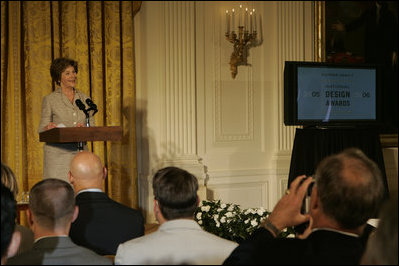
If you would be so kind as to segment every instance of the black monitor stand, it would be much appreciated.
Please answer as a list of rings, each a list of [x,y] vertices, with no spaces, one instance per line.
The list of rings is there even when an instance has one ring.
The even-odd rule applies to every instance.
[[[383,182],[385,186],[385,198],[389,197],[388,185],[379,134],[378,129],[364,128],[327,128],[307,127],[305,128],[296,130],[291,159],[290,169],[288,183],[288,187],[295,178],[300,175],[312,175],[320,161],[325,157],[332,154],[337,153],[347,148],[356,147],[362,150],[368,157],[376,162],[380,169],[382,174]]]

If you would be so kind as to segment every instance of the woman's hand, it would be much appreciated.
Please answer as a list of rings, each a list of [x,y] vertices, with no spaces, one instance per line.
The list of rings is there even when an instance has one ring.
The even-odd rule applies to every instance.
[[[48,130],[52,129],[57,127],[55,123],[54,122],[50,122],[44,129],[45,131]]]
[[[81,123],[77,123],[76,127],[85,127],[84,124]]]

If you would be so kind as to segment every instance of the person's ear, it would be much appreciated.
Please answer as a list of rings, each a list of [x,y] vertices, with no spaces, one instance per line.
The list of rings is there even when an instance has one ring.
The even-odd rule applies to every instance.
[[[155,217],[158,222],[159,223],[161,224],[165,222],[167,220],[164,217],[160,208],[158,200],[154,199],[154,213]]]
[[[153,201],[154,214],[158,213],[159,211],[159,204],[157,200],[155,198]]]
[[[9,246],[7,250],[7,258],[13,257],[17,252],[21,242],[21,235],[19,231],[14,231],[14,232],[11,239]]]
[[[80,207],[76,206],[75,205],[72,219],[72,223],[73,222],[77,219],[79,212],[79,208]]]
[[[319,209],[320,205],[319,201],[318,192],[317,186],[314,186],[312,192],[310,202],[310,206],[309,210],[314,211]]]
[[[68,179],[71,184],[73,184],[73,177],[71,171],[68,171]]]
[[[32,211],[28,208],[26,212],[27,218],[28,223],[30,228],[33,230],[33,228],[32,228],[34,225],[33,216]]]
[[[107,175],[107,169],[104,165],[103,170],[103,179],[106,179]]]

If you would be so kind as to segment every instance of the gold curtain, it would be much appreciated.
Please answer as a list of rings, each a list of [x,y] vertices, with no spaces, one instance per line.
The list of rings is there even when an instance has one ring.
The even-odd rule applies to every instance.
[[[13,169],[18,179],[19,191],[28,191],[34,184],[42,179],[43,157],[43,143],[39,142],[38,127],[40,119],[42,98],[53,90],[49,68],[53,59],[62,56],[78,60],[79,68],[77,88],[90,96],[98,106],[99,112],[95,115],[96,126],[123,126],[123,140],[119,142],[94,142],[89,145],[92,151],[100,157],[108,169],[108,177],[105,188],[110,197],[131,207],[138,207],[135,126],[134,25],[134,16],[140,9],[141,1],[1,1],[1,160]]]

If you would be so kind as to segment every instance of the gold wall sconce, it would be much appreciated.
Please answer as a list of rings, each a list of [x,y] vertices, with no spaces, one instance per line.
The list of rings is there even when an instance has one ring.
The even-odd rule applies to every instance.
[[[259,43],[257,40],[257,26],[255,9],[249,12],[247,7],[244,12],[241,4],[238,13],[238,35],[235,31],[235,9],[232,9],[230,14],[229,10],[226,10],[226,31],[225,35],[227,40],[232,43],[234,49],[231,55],[230,60],[230,67],[233,80],[238,73],[238,69],[237,69],[239,65],[248,65],[247,60],[249,48],[255,46]],[[230,28],[230,21],[231,23],[231,31]]]

